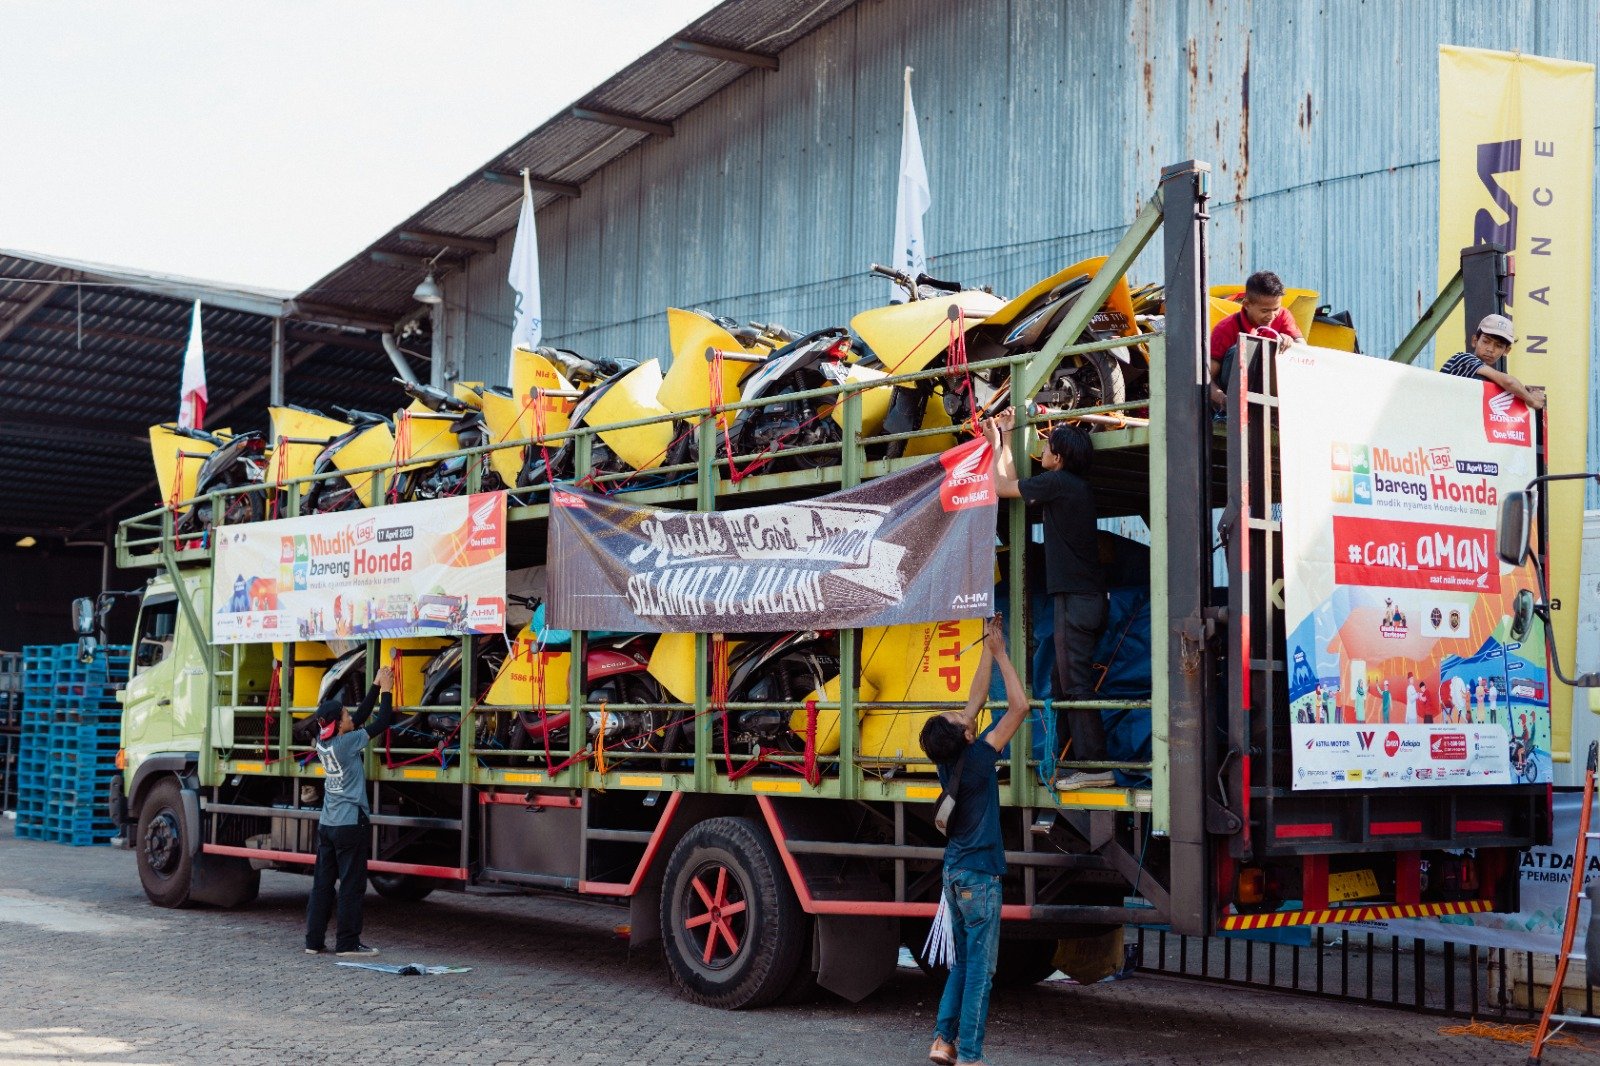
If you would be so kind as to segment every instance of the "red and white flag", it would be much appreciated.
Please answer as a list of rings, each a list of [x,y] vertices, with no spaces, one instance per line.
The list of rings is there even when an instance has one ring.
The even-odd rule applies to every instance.
[[[207,389],[205,373],[201,323],[201,304],[197,299],[193,307],[191,327],[183,363],[178,421],[179,428],[200,429],[203,425],[207,401]]]

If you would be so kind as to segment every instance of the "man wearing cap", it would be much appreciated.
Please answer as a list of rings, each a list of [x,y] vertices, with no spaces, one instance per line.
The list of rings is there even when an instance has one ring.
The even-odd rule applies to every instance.
[[[1493,364],[1506,356],[1515,341],[1512,321],[1503,315],[1489,314],[1481,320],[1471,339],[1472,350],[1454,354],[1439,367],[1440,372],[1460,377],[1478,377],[1489,381],[1521,398],[1531,409],[1538,410],[1545,408],[1546,400],[1542,389],[1529,389],[1516,378],[1494,368]]]
[[[305,953],[318,954],[324,952],[327,926],[335,904],[335,884],[337,880],[337,954],[341,956],[378,955],[378,950],[361,943],[362,908],[371,838],[369,803],[366,788],[364,753],[368,741],[386,731],[392,722],[392,671],[381,668],[354,715],[337,700],[322,700],[310,722],[318,731],[314,749],[325,772],[323,809],[320,816],[313,885],[307,909]],[[370,724],[365,724],[376,702],[379,712]]]

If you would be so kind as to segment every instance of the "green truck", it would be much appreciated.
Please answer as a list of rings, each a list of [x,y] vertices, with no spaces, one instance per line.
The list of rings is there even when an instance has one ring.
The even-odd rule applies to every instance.
[[[1089,411],[1130,416],[1093,434],[1102,517],[1139,517],[1149,526],[1150,698],[1105,703],[1149,718],[1149,757],[1116,763],[1126,785],[1060,794],[1041,778],[1036,717],[1012,745],[1000,788],[1008,859],[998,980],[1026,984],[1069,964],[1091,976],[1118,966],[1124,926],[1156,923],[1184,933],[1337,920],[1340,901],[1360,901],[1367,916],[1413,916],[1515,907],[1518,851],[1549,836],[1547,784],[1295,792],[1289,762],[1288,660],[1278,582],[1283,570],[1270,398],[1239,392],[1227,423],[1215,423],[1206,399],[1205,163],[1175,165],[1071,311],[1036,352],[1001,358],[1017,395],[1033,396],[1061,360],[1132,343],[1148,363],[1148,397]],[[858,757],[858,715],[893,705],[843,684],[819,705],[839,714],[839,745],[810,778],[794,773],[794,752],[738,771],[716,729],[717,679],[707,664],[712,635],[696,633],[693,700],[620,695],[579,674],[586,634],[574,633],[568,720],[592,725],[560,734],[559,750],[502,744],[496,722],[540,708],[481,705],[475,638],[459,639],[453,697],[430,708],[404,692],[399,715],[444,714],[449,738],[432,747],[369,750],[375,889],[386,896],[417,900],[440,888],[561,889],[626,906],[633,942],[659,941],[682,993],[697,1002],[738,1009],[795,997],[816,986],[859,1000],[894,971],[902,943],[919,950],[938,902],[943,839],[931,823],[937,783],[911,756],[890,764]],[[173,511],[161,508],[121,524],[118,564],[156,572],[143,592],[123,722],[123,768],[110,800],[153,904],[242,906],[256,896],[261,868],[310,872],[321,772],[293,731],[294,712],[314,705],[293,645],[210,643],[211,556],[223,525],[202,543],[175,531]],[[885,451],[860,435],[860,390],[845,384],[830,397],[842,407],[843,441],[827,461],[730,480],[708,416],[684,483],[630,493],[630,501],[712,510],[811,497],[925,461]],[[1131,339],[1082,342],[1090,317],[1147,244],[1164,261],[1165,321]],[[1027,677],[1030,518],[1020,500],[1000,508],[1001,561],[1015,607],[1007,613],[1012,652]],[[693,733],[674,751],[595,751],[594,735],[626,702],[629,715],[685,715]],[[548,503],[510,505],[511,565],[544,563]],[[858,675],[860,633],[816,634],[839,677]],[[1213,579],[1216,511],[1232,522],[1225,588]],[[579,472],[590,469],[595,430],[578,425],[557,436],[574,444]],[[641,652],[615,641],[605,648],[618,675],[635,673]],[[280,488],[279,514],[296,515],[308,484]],[[797,708],[770,694],[723,711]],[[380,663],[375,643],[355,669],[355,692]],[[937,369],[880,380],[915,386],[947,372]],[[953,704],[927,699],[903,710],[923,715]]]

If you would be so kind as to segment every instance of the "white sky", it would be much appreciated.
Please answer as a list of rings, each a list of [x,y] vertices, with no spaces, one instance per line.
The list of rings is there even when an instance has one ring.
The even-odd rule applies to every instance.
[[[5,0],[0,9],[0,246],[230,282],[300,291],[585,92],[717,4],[715,0],[216,0]]]

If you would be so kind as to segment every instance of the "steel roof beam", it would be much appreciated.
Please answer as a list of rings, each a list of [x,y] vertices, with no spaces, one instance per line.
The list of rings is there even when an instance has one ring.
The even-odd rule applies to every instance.
[[[581,186],[574,184],[554,181],[530,176],[529,181],[532,189],[537,192],[545,192],[573,198],[581,197]],[[486,170],[481,173],[482,180],[488,183],[513,186],[520,188],[522,184],[521,174],[491,170]]]
[[[675,129],[671,123],[647,119],[642,117],[575,106],[569,109],[569,114],[574,118],[601,124],[636,130],[662,137],[672,137]]]
[[[469,237],[423,230],[403,229],[396,232],[399,239],[415,243],[420,243],[443,247],[452,247],[474,252],[493,253],[497,248],[497,243],[494,239]],[[570,195],[577,195],[576,186],[566,186],[574,190]]]
[[[94,518],[82,523],[69,532],[69,537],[97,524],[114,519],[121,510],[143,498],[158,485],[154,478],[101,511]],[[270,387],[270,380],[264,377],[253,386],[236,394],[226,403],[207,411],[208,420],[216,422],[230,416]],[[285,375],[294,367],[303,363],[325,346],[319,342],[314,342],[284,360]]]
[[[754,68],[775,71],[779,69],[779,59],[774,56],[719,46],[680,37],[671,39],[671,47],[679,51]]]
[[[188,342],[188,337],[164,338],[148,333],[132,333],[100,327],[79,326],[74,322],[52,322],[34,321],[22,328],[54,333],[80,334],[89,337],[166,347],[185,348]],[[258,357],[270,354],[266,346],[260,349],[246,348],[230,345],[219,345],[207,344],[206,355],[230,355]],[[53,344],[41,344],[37,347],[58,350],[76,350]],[[14,344],[32,344],[27,341],[15,341]]]
[[[334,326],[347,326],[380,333],[389,331],[393,324],[372,316],[376,313],[369,310],[296,300],[289,301],[287,317]]]
[[[368,254],[371,261],[380,265],[393,266],[401,268],[434,271],[442,266],[449,267],[458,266],[461,261],[459,257],[420,257],[382,251],[373,251]]]
[[[60,282],[43,282],[39,291],[29,296],[12,316],[0,324],[0,343],[4,342],[7,337],[28,320],[30,316],[44,306],[61,287]]]
[[[66,441],[76,443],[102,444],[109,448],[119,445],[123,440],[143,442],[147,441],[147,427],[98,421],[94,426],[82,426],[45,419],[0,415],[0,437]]]

